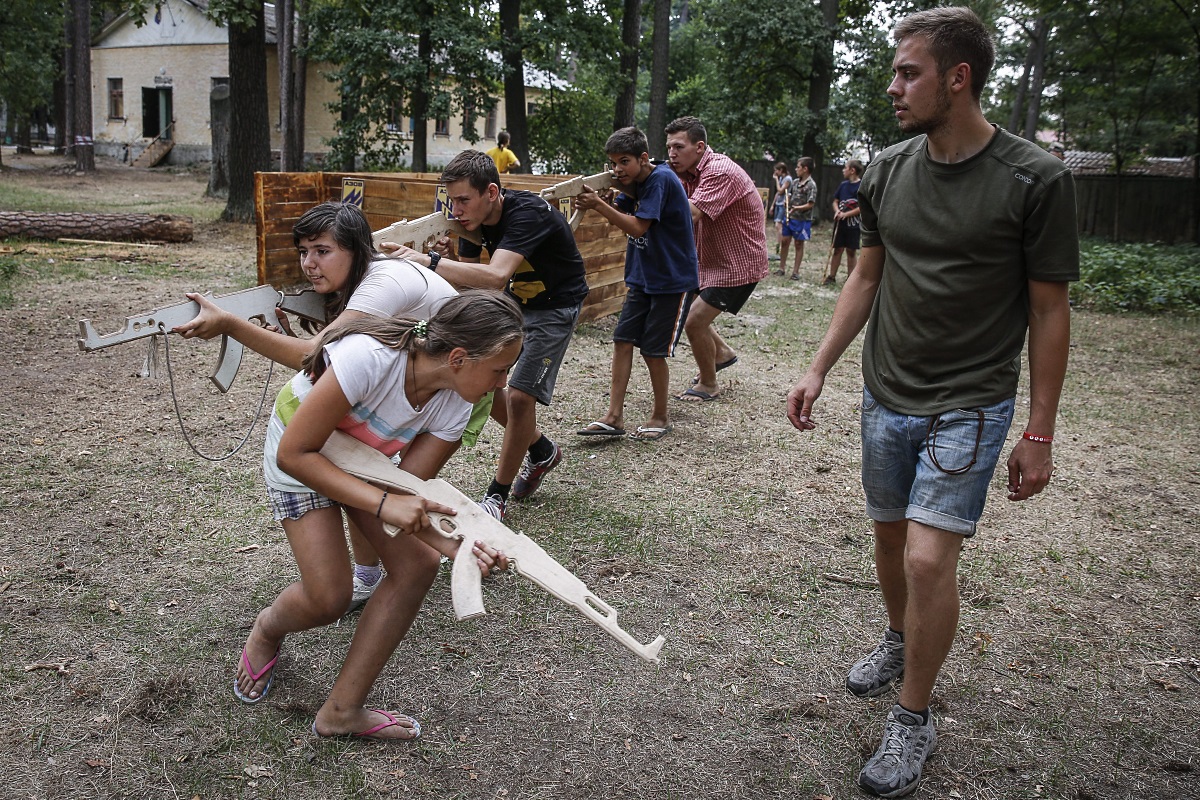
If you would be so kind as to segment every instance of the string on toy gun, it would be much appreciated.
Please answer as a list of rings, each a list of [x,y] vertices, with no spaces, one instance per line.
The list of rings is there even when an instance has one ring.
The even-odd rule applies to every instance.
[[[262,394],[248,429],[240,442],[228,452],[219,456],[211,456],[201,451],[193,442],[186,428],[180,407],[174,382],[171,362],[169,340],[165,326],[161,323],[159,327],[162,332],[165,360],[175,412],[179,427],[185,441],[193,452],[201,458],[211,462],[220,462],[228,459],[239,452],[249,439],[260,417],[268,395],[271,379],[273,375],[274,361],[270,361],[270,365],[268,371]],[[151,342],[158,336],[151,336]]]

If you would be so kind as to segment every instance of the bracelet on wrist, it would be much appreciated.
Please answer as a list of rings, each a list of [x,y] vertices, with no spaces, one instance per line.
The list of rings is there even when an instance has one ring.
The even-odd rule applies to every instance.
[[[376,518],[380,518],[383,506],[386,499],[388,495],[388,491],[384,491],[379,504],[376,514],[375,513]]]
[[[1053,443],[1053,435],[1047,436],[1033,434],[1027,431],[1022,434],[1022,438],[1028,440],[1040,443]]]

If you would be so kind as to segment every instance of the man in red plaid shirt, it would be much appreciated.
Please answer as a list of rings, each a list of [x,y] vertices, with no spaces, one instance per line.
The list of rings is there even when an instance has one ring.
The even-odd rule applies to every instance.
[[[768,273],[763,202],[751,178],[731,159],[708,148],[706,129],[697,117],[685,116],[672,121],[666,128],[668,161],[683,183],[690,201],[699,263],[700,290],[691,307],[685,327],[699,372],[692,385],[676,398],[684,401],[699,402],[715,399],[719,393],[717,372],[736,363],[738,356],[716,331],[713,322],[721,312],[737,314],[756,286]]]

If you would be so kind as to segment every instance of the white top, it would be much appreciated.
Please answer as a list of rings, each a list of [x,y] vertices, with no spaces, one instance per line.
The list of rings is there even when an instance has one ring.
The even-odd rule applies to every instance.
[[[372,261],[363,280],[352,294],[346,308],[378,317],[387,318],[398,316],[424,320],[430,319],[449,298],[458,294],[451,284],[431,270],[407,260],[386,259]]]
[[[394,349],[365,334],[353,334],[328,344],[322,352],[328,367],[321,380],[330,380],[333,374],[353,407],[337,428],[390,457],[405,450],[413,439],[426,432],[446,441],[458,441],[469,420],[472,405],[450,389],[438,390],[418,412],[409,402],[403,389],[408,356],[406,351]],[[277,449],[286,426],[313,385],[305,372],[300,372],[279,392],[267,430],[263,460],[264,477],[269,488],[285,492],[308,493],[313,491],[280,469],[276,461]]]

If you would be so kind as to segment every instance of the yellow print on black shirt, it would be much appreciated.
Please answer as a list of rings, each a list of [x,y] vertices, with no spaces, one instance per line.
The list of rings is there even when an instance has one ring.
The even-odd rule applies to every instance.
[[[537,275],[534,269],[527,260],[523,260],[521,264],[514,273],[510,283],[511,291],[523,304],[547,291],[546,286],[541,280],[530,280],[522,279],[521,275]]]

